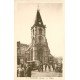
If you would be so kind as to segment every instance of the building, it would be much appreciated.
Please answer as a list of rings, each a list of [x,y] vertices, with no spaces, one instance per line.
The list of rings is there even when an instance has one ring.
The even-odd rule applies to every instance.
[[[51,61],[53,57],[50,53],[50,51],[46,37],[46,27],[43,22],[41,17],[40,12],[41,11],[37,10],[36,18],[34,24],[31,28],[31,40],[32,40],[30,45],[19,43],[21,42],[17,42],[17,60],[19,64],[22,60],[23,62],[26,61],[39,61],[43,63],[44,65],[45,61],[47,63],[49,63],[50,59]]]
[[[28,46],[29,48],[29,45],[21,43],[20,42],[19,40],[17,43],[17,64],[23,63],[23,62],[25,59],[25,51],[26,53]]]

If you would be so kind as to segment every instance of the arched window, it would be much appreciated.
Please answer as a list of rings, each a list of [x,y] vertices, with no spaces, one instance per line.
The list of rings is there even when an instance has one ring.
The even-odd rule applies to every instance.
[[[39,34],[42,34],[42,30],[43,29],[39,28]]]

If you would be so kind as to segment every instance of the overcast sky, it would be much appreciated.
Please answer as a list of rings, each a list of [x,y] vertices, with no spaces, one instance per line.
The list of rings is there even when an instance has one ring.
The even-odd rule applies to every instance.
[[[64,54],[64,14],[63,7],[63,3],[43,3],[39,4],[40,13],[44,24],[45,24],[47,28],[46,29],[46,35],[49,47],[52,55],[57,56],[63,56]],[[16,41],[20,41],[21,43],[30,44],[31,42],[31,30],[30,30],[34,23],[34,21],[35,19],[38,6],[38,3],[32,3],[34,4],[21,2],[16,1],[15,4],[15,9],[14,7],[15,11],[15,39]]]

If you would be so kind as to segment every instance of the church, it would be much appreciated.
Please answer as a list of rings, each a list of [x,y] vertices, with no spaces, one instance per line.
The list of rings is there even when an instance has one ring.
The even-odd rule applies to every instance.
[[[50,53],[50,51],[46,37],[46,25],[44,25],[44,24],[41,17],[40,12],[40,11],[38,8],[36,15],[35,21],[32,27],[31,28],[31,44],[30,45],[24,44],[19,41],[17,43],[17,64],[22,63],[20,62],[34,61],[39,61],[43,63],[44,65],[45,61],[47,63],[49,63],[49,61],[53,60],[53,57]]]

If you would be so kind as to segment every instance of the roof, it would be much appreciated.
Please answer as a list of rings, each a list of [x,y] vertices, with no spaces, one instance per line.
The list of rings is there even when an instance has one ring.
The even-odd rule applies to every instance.
[[[36,26],[40,27],[44,27],[45,29],[45,25],[44,25],[41,17],[40,12],[38,9],[37,12],[35,22],[33,26],[32,25],[31,29]]]

